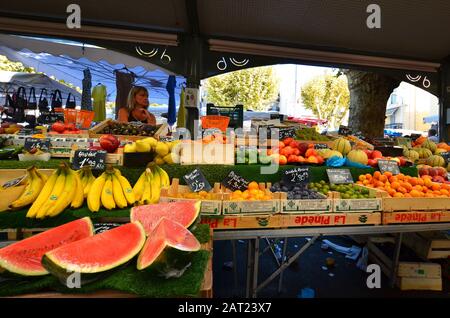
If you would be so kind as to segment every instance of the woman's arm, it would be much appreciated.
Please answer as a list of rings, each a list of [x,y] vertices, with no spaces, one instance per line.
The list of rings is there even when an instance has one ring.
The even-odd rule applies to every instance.
[[[157,125],[156,124],[156,117],[151,113],[147,111],[147,123],[153,126]]]
[[[119,109],[118,116],[118,121],[121,122],[127,123],[128,122],[129,114],[127,109],[122,107],[122,108]]]

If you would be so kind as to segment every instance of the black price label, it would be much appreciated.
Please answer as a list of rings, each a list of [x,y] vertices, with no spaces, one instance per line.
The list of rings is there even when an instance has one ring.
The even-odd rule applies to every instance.
[[[48,152],[50,148],[50,140],[46,139],[34,138],[26,138],[25,140],[24,149],[28,151],[30,151],[34,149],[39,149],[43,151]]]
[[[352,134],[352,132],[350,128],[346,126],[340,125],[338,132],[339,135],[347,136]]]
[[[164,142],[171,142],[175,140],[174,136],[160,136],[159,139],[159,141]]]
[[[209,183],[199,168],[197,168],[188,174],[184,175],[184,179],[190,188],[193,192],[206,191],[210,191],[211,187]]]
[[[246,180],[241,176],[233,171],[231,171],[228,175],[221,183],[224,186],[229,189],[233,191],[239,190],[243,191],[247,190],[247,189],[249,182]]]
[[[73,169],[78,170],[86,166],[90,166],[94,170],[104,170],[105,168],[106,155],[106,151],[100,150],[101,151],[95,150],[76,150],[72,161],[72,165]]]
[[[25,175],[18,178],[13,179],[6,182],[2,185],[2,188],[5,189],[19,185],[27,176],[28,175]]]
[[[295,131],[296,133],[296,128],[294,127],[291,127],[287,128],[280,128],[279,131],[279,140],[283,140],[286,138],[292,138],[296,136]]]
[[[450,163],[450,152],[444,152],[439,154],[441,155],[439,156],[442,156],[447,163]]]
[[[330,147],[326,144],[322,144],[318,143],[319,144],[314,144],[314,149],[327,149]]]
[[[340,184],[353,183],[354,181],[349,169],[326,169],[330,184]]]
[[[307,167],[298,167],[293,169],[285,170],[283,173],[283,180],[285,184],[289,184],[291,185],[307,183],[309,182],[309,168]]]
[[[400,173],[399,167],[397,162],[393,160],[378,160],[378,166],[381,173],[383,173],[387,171],[393,173],[391,174],[396,175]]]
[[[220,129],[216,128],[207,128],[209,129],[204,129],[203,132],[203,137],[209,136],[212,135],[222,135],[224,134]]]
[[[64,114],[62,113],[55,113],[45,112],[41,112],[41,113],[37,120],[39,124],[51,124],[57,122],[57,121],[64,122]]]

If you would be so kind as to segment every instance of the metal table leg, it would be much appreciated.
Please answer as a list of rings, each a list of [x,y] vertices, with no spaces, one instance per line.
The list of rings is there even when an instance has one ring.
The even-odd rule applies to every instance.
[[[288,238],[286,237],[285,236],[284,241],[283,250],[281,264],[283,264],[287,261],[285,261],[286,256],[286,252],[288,243]],[[281,293],[282,288],[283,276],[284,271],[283,270],[280,274],[278,289],[278,293]]]
[[[395,243],[395,248],[394,253],[391,270],[391,283],[390,281],[391,288],[394,288],[396,283],[399,259],[402,241],[402,237],[403,233],[399,232],[396,236]]]
[[[247,248],[248,255],[247,260],[247,264],[246,291],[245,297],[248,298],[250,297],[250,292],[252,277],[253,253],[253,245],[254,247],[253,239],[249,239],[248,241]]]
[[[237,296],[238,286],[238,280],[237,265],[237,261],[236,244],[236,240],[231,240],[232,250],[233,269],[234,283],[234,291],[236,294]]]
[[[254,242],[254,264],[252,282],[252,298],[256,298],[257,296],[257,284],[258,280],[259,260],[259,248],[260,238],[257,238]]]

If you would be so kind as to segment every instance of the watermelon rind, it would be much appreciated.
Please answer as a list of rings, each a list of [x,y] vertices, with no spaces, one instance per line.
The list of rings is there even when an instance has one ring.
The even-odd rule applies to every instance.
[[[131,250],[120,258],[113,262],[105,266],[82,266],[82,264],[68,264],[63,261],[58,259],[51,252],[44,254],[45,262],[44,267],[52,274],[58,275],[62,270],[69,273],[73,273],[73,272],[89,274],[90,273],[97,273],[107,271],[117,267],[126,263],[130,260],[137,255],[144,245],[146,236],[144,228],[141,223],[137,222],[133,222],[137,227],[140,233],[141,238]],[[105,245],[104,248],[110,248],[114,249],[114,242],[109,246]],[[103,235],[108,232],[108,230],[104,232],[96,235],[97,236]],[[116,228],[109,231],[113,231],[119,228]]]
[[[138,254],[144,245],[146,236],[143,226],[138,222],[133,222],[137,227],[140,233],[140,239],[133,248],[120,258],[110,264],[103,266],[84,266],[81,264],[69,264],[59,259],[50,252],[45,254],[42,261],[43,266],[53,275],[59,278],[62,283],[66,281],[67,277],[76,272],[81,274],[81,281],[86,282],[92,280],[93,277],[97,277],[97,275],[89,275],[109,271],[125,264]],[[114,242],[111,242],[110,248],[114,248]],[[106,231],[95,236],[98,236],[108,232]],[[103,247],[107,249],[107,246]],[[90,251],[86,251],[88,254]],[[95,251],[91,252],[95,254]],[[109,231],[115,230],[113,229]]]
[[[5,260],[0,257],[0,275],[5,277],[28,276],[41,276],[49,274],[49,273],[45,268],[41,270],[34,270],[32,271],[28,270],[24,267],[17,266]],[[94,227],[90,218],[88,216],[76,221],[84,221],[86,225],[88,225],[90,236],[94,236]],[[28,240],[38,239],[48,231],[46,231],[35,235],[20,242],[24,242]],[[62,226],[67,225],[67,223],[62,225]],[[45,244],[49,244],[46,241]],[[48,230],[50,231],[54,229]],[[12,245],[8,245],[8,247]]]

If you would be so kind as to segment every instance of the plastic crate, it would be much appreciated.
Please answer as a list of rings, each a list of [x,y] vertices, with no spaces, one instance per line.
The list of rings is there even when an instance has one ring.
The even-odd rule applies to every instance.
[[[243,105],[237,105],[233,107],[217,106],[211,103],[207,103],[207,115],[216,115],[225,116],[230,118],[230,123],[229,121],[228,127],[233,128],[242,128],[243,126]]]

